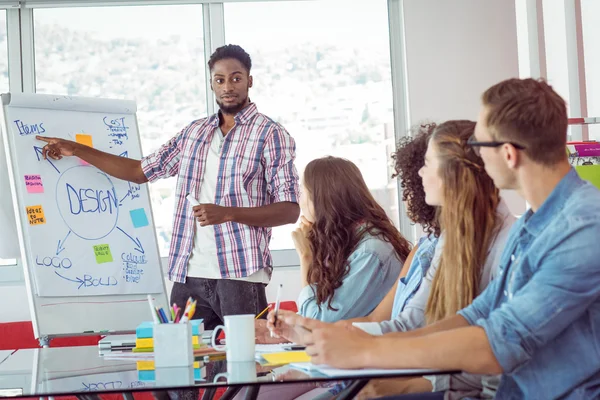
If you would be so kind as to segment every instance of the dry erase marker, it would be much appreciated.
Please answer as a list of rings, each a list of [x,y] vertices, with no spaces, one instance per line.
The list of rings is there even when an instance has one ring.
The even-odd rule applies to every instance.
[[[150,307],[151,314],[153,318],[154,323],[157,324],[161,323],[157,315],[155,306],[154,306],[151,295],[147,295],[148,302]]]
[[[193,206],[198,206],[200,205],[199,201],[195,198],[189,193],[186,196],[186,198],[190,203]]]

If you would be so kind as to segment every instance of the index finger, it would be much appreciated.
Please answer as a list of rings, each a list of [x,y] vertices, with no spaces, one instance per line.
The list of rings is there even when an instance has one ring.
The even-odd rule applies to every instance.
[[[35,138],[38,140],[44,141],[48,143],[51,143],[54,139],[52,138],[41,136],[37,134]]]

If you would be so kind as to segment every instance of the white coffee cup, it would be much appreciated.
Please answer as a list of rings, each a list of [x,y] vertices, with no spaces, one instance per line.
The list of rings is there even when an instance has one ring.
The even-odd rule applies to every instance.
[[[229,315],[224,317],[225,325],[218,325],[214,330],[211,339],[211,344],[214,349],[218,351],[226,351],[226,357],[228,362],[254,362],[255,358],[255,316],[252,314],[246,314],[244,315]],[[222,346],[216,344],[216,339],[221,328],[225,331],[226,339],[226,345]]]
[[[227,362],[227,372],[217,374],[214,378],[214,382],[216,383],[222,378],[226,378],[227,383],[249,383],[257,381],[257,376],[256,365],[255,360],[251,362]]]

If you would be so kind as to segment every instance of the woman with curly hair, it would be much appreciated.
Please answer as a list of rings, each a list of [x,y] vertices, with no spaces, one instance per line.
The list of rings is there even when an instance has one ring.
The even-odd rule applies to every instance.
[[[303,215],[300,226],[292,235],[300,260],[302,287],[298,300],[299,313],[304,316],[330,322],[367,315],[376,307],[394,284],[411,249],[409,242],[401,235],[380,205],[375,201],[366,184],[358,167],[350,161],[335,157],[324,157],[310,162],[305,168],[300,205]]]
[[[427,204],[419,170],[423,167],[429,139],[436,125],[432,124],[423,124],[413,129],[411,136],[405,137],[398,142],[396,150],[392,155],[395,171],[393,177],[399,179],[400,185],[403,190],[402,199],[406,208],[407,215],[412,222],[420,226],[425,234],[421,237],[404,264],[400,276],[386,296],[372,313],[367,316],[346,321],[346,323],[361,322],[382,322],[392,319],[401,312],[407,302],[420,286],[421,278],[430,266],[440,234],[440,228],[437,217],[436,207]]]

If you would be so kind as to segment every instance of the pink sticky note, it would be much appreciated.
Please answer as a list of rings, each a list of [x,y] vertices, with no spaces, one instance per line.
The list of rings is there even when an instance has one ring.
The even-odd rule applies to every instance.
[[[26,175],[24,176],[27,192],[30,193],[43,193],[44,191],[42,180],[40,175]]]

